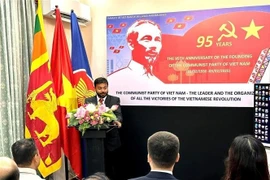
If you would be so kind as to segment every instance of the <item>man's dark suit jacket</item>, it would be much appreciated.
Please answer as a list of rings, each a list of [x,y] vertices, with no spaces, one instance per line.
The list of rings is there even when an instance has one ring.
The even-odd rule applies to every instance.
[[[145,176],[140,177],[131,179],[129,180],[177,180],[174,176],[168,173],[160,172],[154,172],[152,171],[150,172]]]
[[[106,135],[105,144],[105,148],[109,151],[113,151],[121,146],[120,136],[119,135],[118,128],[116,127],[109,131],[108,132]],[[110,108],[114,105],[119,105],[118,109],[114,111],[114,113],[117,117],[118,121],[122,122],[123,119],[122,116],[120,104],[120,100],[118,97],[107,95],[105,101],[105,105]],[[93,104],[97,105],[97,96],[93,96],[95,97],[87,98],[85,100],[85,104]]]

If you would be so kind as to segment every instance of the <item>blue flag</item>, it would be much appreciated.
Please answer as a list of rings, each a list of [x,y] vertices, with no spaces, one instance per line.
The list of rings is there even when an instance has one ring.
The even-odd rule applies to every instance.
[[[72,10],[71,12],[71,27],[72,47],[71,58],[74,77],[74,84],[76,88],[76,92],[78,100],[78,105],[83,105],[85,101],[85,98],[91,97],[95,95],[95,92],[93,83],[92,76],[85,48],[80,29],[76,15]],[[82,138],[81,141],[82,157],[83,177],[87,177],[86,153],[87,147],[85,142]]]
[[[83,106],[85,98],[91,97],[95,95],[95,93],[93,83],[92,76],[85,48],[80,29],[76,15],[72,10],[71,12],[71,27],[72,47],[71,56],[72,66],[74,77],[74,84],[76,88],[76,91],[78,99],[78,104]]]

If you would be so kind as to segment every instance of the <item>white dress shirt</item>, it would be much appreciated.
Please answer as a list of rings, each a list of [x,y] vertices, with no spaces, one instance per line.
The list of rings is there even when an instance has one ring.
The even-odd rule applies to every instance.
[[[122,86],[124,87],[119,89],[122,89],[131,88],[135,86],[145,86],[160,85],[165,84],[155,76],[154,75],[146,74],[145,70],[143,65],[140,64],[133,60],[132,59],[127,67],[115,72],[108,76],[108,81],[113,84],[117,84],[117,87]]]
[[[102,99],[98,97],[100,96],[97,96],[97,104],[100,105],[100,104],[99,100]],[[106,95],[103,99],[102,97],[103,101],[104,106],[105,105],[105,101],[107,96]]]
[[[31,168],[19,168],[20,176],[20,180],[45,180],[41,178],[37,175],[36,170],[35,170]]]

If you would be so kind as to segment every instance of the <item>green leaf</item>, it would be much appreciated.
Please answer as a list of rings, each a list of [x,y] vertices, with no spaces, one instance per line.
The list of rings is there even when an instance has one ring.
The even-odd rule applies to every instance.
[[[91,127],[91,125],[89,123],[85,122],[80,125],[79,126],[78,130],[82,132],[84,135],[84,133],[86,130],[87,129]]]
[[[107,122],[111,122],[113,120],[117,120],[117,118],[115,114],[113,113],[106,113],[108,112],[102,114],[103,117],[108,117],[112,120],[110,121]]]
[[[82,130],[82,137],[84,135],[86,130]]]
[[[79,124],[79,120],[77,119],[75,118],[77,117],[72,116],[69,120],[69,126],[77,126]]]
[[[107,128],[109,128],[109,125],[107,124],[102,124],[102,127]]]
[[[74,115],[77,111],[77,109],[75,109],[70,112]]]

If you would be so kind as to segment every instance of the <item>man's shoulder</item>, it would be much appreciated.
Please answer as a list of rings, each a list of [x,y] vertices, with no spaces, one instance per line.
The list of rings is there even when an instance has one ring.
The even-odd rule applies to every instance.
[[[90,102],[95,100],[96,98],[96,96],[91,96],[93,97],[89,97],[85,99],[86,102]]]
[[[114,99],[119,99],[119,97],[111,95],[107,95],[109,98]]]
[[[131,70],[130,68],[127,67],[129,66],[125,67],[124,67],[113,72],[114,73],[109,74],[107,78],[109,78],[113,76],[122,74],[128,72],[132,71]]]
[[[96,95],[91,97],[85,98],[88,99],[95,99],[96,97]]]
[[[130,179],[131,180],[152,180],[156,179],[165,180],[177,180],[177,178],[176,178],[171,174],[163,172],[152,171],[147,174],[147,175],[136,178]]]
[[[137,77],[138,76],[136,72],[135,74],[134,71],[128,67],[123,67],[125,68],[122,68],[110,74],[109,74],[107,78],[109,82],[112,81],[117,81],[127,78],[127,76],[130,78],[134,77],[133,76]]]
[[[140,177],[129,179],[127,180],[145,180],[150,179],[145,176],[142,176]]]

